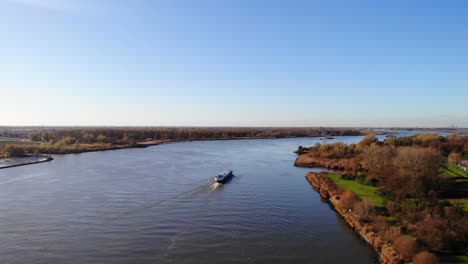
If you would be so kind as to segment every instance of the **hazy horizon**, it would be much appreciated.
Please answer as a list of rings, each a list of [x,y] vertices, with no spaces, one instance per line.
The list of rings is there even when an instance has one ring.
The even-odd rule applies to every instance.
[[[97,125],[93,126],[83,125],[41,125],[37,126],[31,125],[17,125],[19,126],[11,125],[0,125],[0,128],[54,128],[74,128],[78,129],[85,128],[147,128],[151,129],[156,128],[189,128],[197,128],[230,129],[235,128],[244,129],[270,129],[270,128],[274,129],[278,128],[279,129],[318,129],[322,128],[327,129],[388,129],[403,130],[410,129],[412,130],[425,129],[429,130],[434,129],[439,130],[450,129],[461,130],[468,129],[468,127],[456,127],[452,126],[442,127],[416,127],[402,126],[400,127],[396,126],[390,127],[360,126],[327,126],[329,127],[321,126],[144,126],[146,125],[138,126],[121,126],[115,125],[101,126]]]
[[[0,44],[0,88],[3,110],[0,126],[101,126],[302,127],[468,127],[468,48],[468,1],[399,1],[383,2],[367,1],[351,2],[329,1],[190,1],[26,0],[0,0],[0,33],[4,40]]]

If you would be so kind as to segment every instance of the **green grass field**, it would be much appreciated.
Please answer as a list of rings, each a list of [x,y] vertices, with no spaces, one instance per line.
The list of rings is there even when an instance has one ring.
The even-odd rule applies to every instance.
[[[378,188],[373,186],[366,185],[353,180],[346,180],[342,179],[340,175],[336,174],[326,174],[327,177],[333,181],[336,185],[340,187],[344,190],[348,190],[348,189],[352,191],[362,200],[368,199],[373,205],[379,207],[383,207],[384,203],[384,199],[378,192]]]
[[[439,171],[443,174],[447,175],[447,176],[456,178],[456,180],[457,182],[462,181],[468,181],[468,172],[465,171],[456,165],[452,164],[445,163],[440,167]]]

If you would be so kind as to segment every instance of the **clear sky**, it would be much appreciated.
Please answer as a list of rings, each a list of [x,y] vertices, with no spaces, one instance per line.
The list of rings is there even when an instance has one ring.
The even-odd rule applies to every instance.
[[[0,125],[39,125],[236,126],[468,126],[468,1],[406,1],[365,1],[213,0],[182,1],[176,0],[0,0]]]

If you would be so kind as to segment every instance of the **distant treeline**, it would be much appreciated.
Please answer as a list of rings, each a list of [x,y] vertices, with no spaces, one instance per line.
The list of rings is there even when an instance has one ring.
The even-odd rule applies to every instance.
[[[114,127],[112,128],[35,128],[7,130],[0,131],[0,136],[19,138],[30,138],[30,143],[19,142],[15,144],[15,148],[9,147],[0,148],[0,155],[5,156],[15,156],[15,154],[22,152],[17,148],[22,148],[24,153],[74,153],[90,151],[142,146],[140,143],[153,141],[157,142],[224,139],[270,138],[306,137],[321,136],[321,130],[317,128],[118,128]],[[328,129],[328,133],[335,136],[340,136],[362,135],[361,131],[350,129]],[[16,151],[7,153],[4,150],[12,150]]]
[[[28,133],[28,137],[33,141],[40,142],[56,142],[69,137],[88,143],[101,142],[115,142],[119,143],[124,142],[148,140],[188,140],[211,139],[253,138],[276,138],[295,137],[320,136],[320,129],[314,129],[285,128],[271,129],[235,128],[167,128],[145,129],[122,129],[104,128],[102,129],[92,129],[78,130],[80,129],[33,131]],[[361,135],[361,132],[356,130],[341,130],[335,129],[328,132],[334,135],[340,135],[344,136],[353,135]]]

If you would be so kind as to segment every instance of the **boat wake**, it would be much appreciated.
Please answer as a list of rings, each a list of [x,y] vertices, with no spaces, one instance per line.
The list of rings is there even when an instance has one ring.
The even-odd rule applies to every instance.
[[[211,191],[215,191],[217,189],[222,187],[223,185],[224,184],[220,183],[214,182],[216,183],[212,183],[209,187]]]
[[[107,219],[103,223],[107,223],[118,220],[137,213],[151,209],[169,202],[174,203],[178,203],[191,200],[202,193],[211,193],[222,189],[223,185],[222,183],[212,182],[208,183],[206,179],[199,184],[195,187],[183,192],[177,194],[147,205],[146,206],[142,206]]]

